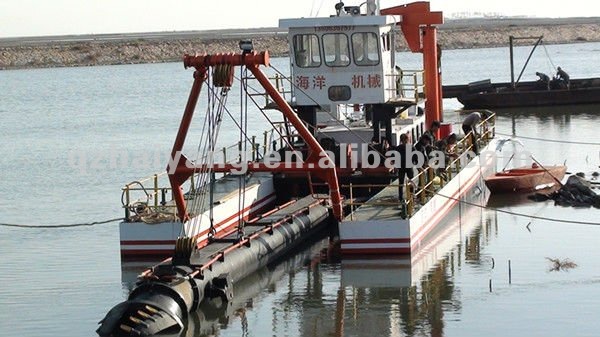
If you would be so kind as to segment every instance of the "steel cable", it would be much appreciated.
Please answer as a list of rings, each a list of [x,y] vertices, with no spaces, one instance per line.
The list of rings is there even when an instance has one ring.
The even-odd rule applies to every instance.
[[[101,221],[97,221],[85,223],[66,224],[62,225],[36,225],[20,224],[0,223],[0,226],[6,227],[27,228],[48,228],[52,229],[57,228],[70,228],[75,227],[92,226],[100,224],[113,223],[111,222],[121,221],[125,218],[115,218]]]
[[[533,140],[549,142],[560,143],[570,144],[585,145],[600,145],[600,143],[592,142],[569,141],[565,140],[548,139],[544,138],[540,138],[523,136],[519,136],[497,132],[496,133],[497,135],[513,137],[513,138],[517,138]]]

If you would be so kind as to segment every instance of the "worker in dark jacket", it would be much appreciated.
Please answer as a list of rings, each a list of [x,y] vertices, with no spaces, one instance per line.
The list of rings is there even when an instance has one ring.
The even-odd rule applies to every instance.
[[[558,67],[556,77],[564,83],[568,90],[570,87],[570,76],[560,67]]]
[[[479,112],[472,112],[463,120],[462,129],[466,137],[470,134],[472,146],[472,151],[479,155],[478,148],[477,140],[479,136],[477,130],[477,126],[482,120],[482,114]]]
[[[420,152],[425,160],[426,161],[429,159],[429,155],[432,150],[431,138],[423,133],[419,139],[417,143],[414,146],[416,151]]]
[[[540,83],[539,87],[542,88],[550,89],[550,77],[544,73],[538,72],[534,73],[538,76],[538,83]]]
[[[439,121],[436,120],[432,122],[429,130],[425,131],[423,135],[428,137],[430,141],[429,145],[433,145],[436,144],[437,140],[437,133],[440,128],[440,124],[441,125]]]
[[[399,187],[399,200],[403,200],[403,190],[406,177],[407,178],[412,181],[414,175],[413,165],[414,167],[413,158],[410,157],[414,154],[415,149],[412,144],[408,143],[408,134],[400,134],[400,144],[394,149],[399,152],[400,162],[397,168]]]

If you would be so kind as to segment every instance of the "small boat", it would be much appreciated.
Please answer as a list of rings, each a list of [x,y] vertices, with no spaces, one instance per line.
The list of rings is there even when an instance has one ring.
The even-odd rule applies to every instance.
[[[548,166],[542,167],[534,164],[530,167],[520,167],[501,171],[485,179],[485,184],[492,193],[519,192],[529,192],[552,187],[559,185],[566,172],[566,166]]]
[[[568,84],[555,76],[547,82],[537,81],[521,81],[522,76],[536,47],[542,43],[542,37],[519,37],[509,36],[511,76],[511,82],[494,83],[489,79],[469,83],[465,85],[447,85],[442,88],[444,98],[457,98],[459,102],[463,104],[464,109],[490,109],[535,106],[554,106],[561,105],[594,104],[600,103],[600,78],[590,78],[570,79]],[[515,79],[513,52],[513,40],[526,40],[528,39],[537,39],[537,40],[517,78]]]
[[[518,83],[513,90],[510,82],[504,83],[489,83],[489,86],[481,91],[470,91],[468,89],[456,97],[463,105],[465,109],[486,108],[509,108],[514,107],[537,106],[572,105],[577,104],[595,104],[600,103],[600,78],[587,78],[585,79],[574,79],[570,81],[570,88],[558,88],[554,89],[540,88],[540,82],[534,81]]]

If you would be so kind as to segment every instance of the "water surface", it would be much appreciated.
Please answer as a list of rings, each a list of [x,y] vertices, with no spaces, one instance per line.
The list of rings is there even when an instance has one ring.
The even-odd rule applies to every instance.
[[[487,210],[478,212],[473,232],[456,232],[452,252],[439,258],[439,264],[412,287],[399,281],[388,287],[357,285],[345,278],[345,263],[304,256],[270,272],[263,272],[256,282],[263,285],[246,294],[247,301],[225,319],[204,323],[196,335],[212,333],[221,336],[319,336],[330,335],[361,336],[448,336],[563,335],[592,336],[599,330],[600,254],[596,244],[600,227],[542,220]],[[193,73],[178,63],[75,68],[0,71],[0,112],[4,118],[0,126],[0,223],[65,224],[109,219],[122,216],[119,199],[121,185],[163,169],[189,92]],[[67,229],[24,229],[0,227],[0,324],[0,336],[91,336],[106,311],[127,296],[130,279],[140,267],[120,266],[117,223]],[[562,107],[547,111],[502,113],[498,119],[497,132],[541,139],[577,142],[600,142],[595,126],[600,122],[599,107]],[[508,48],[443,51],[444,84],[459,84],[490,77],[494,81],[509,81]],[[570,172],[594,172],[600,164],[600,146],[522,139],[524,146],[539,160],[547,164],[567,163]],[[599,77],[598,42],[546,47],[554,63],[568,71],[572,77]],[[492,201],[499,210],[558,219],[598,222],[600,210],[556,207],[551,203]],[[573,260],[579,267],[566,272],[549,272],[547,257]],[[532,62],[524,79],[535,79],[534,71],[551,73],[549,60],[542,54]],[[404,69],[415,68],[421,55],[399,54]],[[240,136],[228,119],[222,129],[227,143]],[[249,122],[249,129],[257,132],[267,128],[258,112]],[[236,88],[231,96],[232,113],[240,114]],[[517,47],[516,60],[524,60],[529,49]],[[286,70],[286,59],[274,59],[275,67]],[[201,118],[197,118],[191,137],[198,137]],[[460,108],[458,101],[446,100],[445,108]],[[446,120],[460,120],[460,114],[447,113]],[[512,266],[512,284],[508,284],[508,259]],[[118,162],[110,161],[114,152],[124,154]]]

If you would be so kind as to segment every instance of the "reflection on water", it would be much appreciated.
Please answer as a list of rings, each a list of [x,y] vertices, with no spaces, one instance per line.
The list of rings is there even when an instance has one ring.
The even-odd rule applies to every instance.
[[[445,317],[449,315],[459,315],[463,307],[461,291],[457,289],[455,277],[460,273],[465,263],[471,268],[490,270],[489,259],[482,260],[482,252],[492,237],[497,234],[498,226],[495,212],[480,211],[477,217],[473,212],[466,212],[468,219],[462,219],[464,225],[456,229],[450,235],[453,244],[425,274],[410,284],[400,287],[377,287],[382,281],[373,279],[374,286],[368,286],[363,279],[360,287],[346,286],[339,289],[336,305],[335,336],[445,336]],[[333,321],[327,327],[321,327],[320,331],[333,331]],[[474,228],[463,232],[464,228],[469,228],[468,222],[478,223]],[[361,270],[364,275],[369,275],[372,267]],[[414,268],[415,264],[404,267],[409,271]],[[486,279],[480,283],[485,285]],[[389,277],[396,277],[392,273]]]
[[[510,206],[524,205],[527,204],[532,204],[537,203],[527,198],[529,194],[525,193],[514,194],[512,193],[497,193],[491,195],[487,203],[487,207],[502,209]]]
[[[517,116],[534,117],[543,120],[547,120],[551,118],[555,120],[570,119],[570,115],[575,115],[588,114],[592,115],[600,112],[600,104],[581,104],[577,105],[560,105],[537,107],[528,107],[508,108],[494,109],[494,112],[500,115],[508,115]]]
[[[517,124],[521,124],[525,121],[530,120],[534,121],[542,128],[552,128],[561,131],[569,130],[572,117],[576,116],[582,119],[594,119],[596,114],[600,113],[600,105],[596,104],[588,104],[584,105],[561,105],[546,107],[528,107],[516,108],[496,109],[495,111],[501,119],[510,118],[511,126],[511,135],[520,135],[517,131]],[[566,140],[565,134],[557,140]]]
[[[460,206],[461,210],[453,213],[445,222],[441,230],[422,245],[422,249],[413,255],[366,259],[334,260],[327,253],[328,239],[321,240],[280,263],[261,270],[235,285],[233,302],[226,304],[205,305],[190,317],[185,330],[179,336],[285,336],[443,336],[445,327],[444,317],[451,312],[460,312],[463,306],[454,279],[463,263],[478,264],[484,240],[494,228],[495,214],[474,206]],[[123,289],[131,289],[135,280],[135,275],[141,271],[144,262],[123,262]],[[480,193],[471,195],[484,203],[487,197]]]

